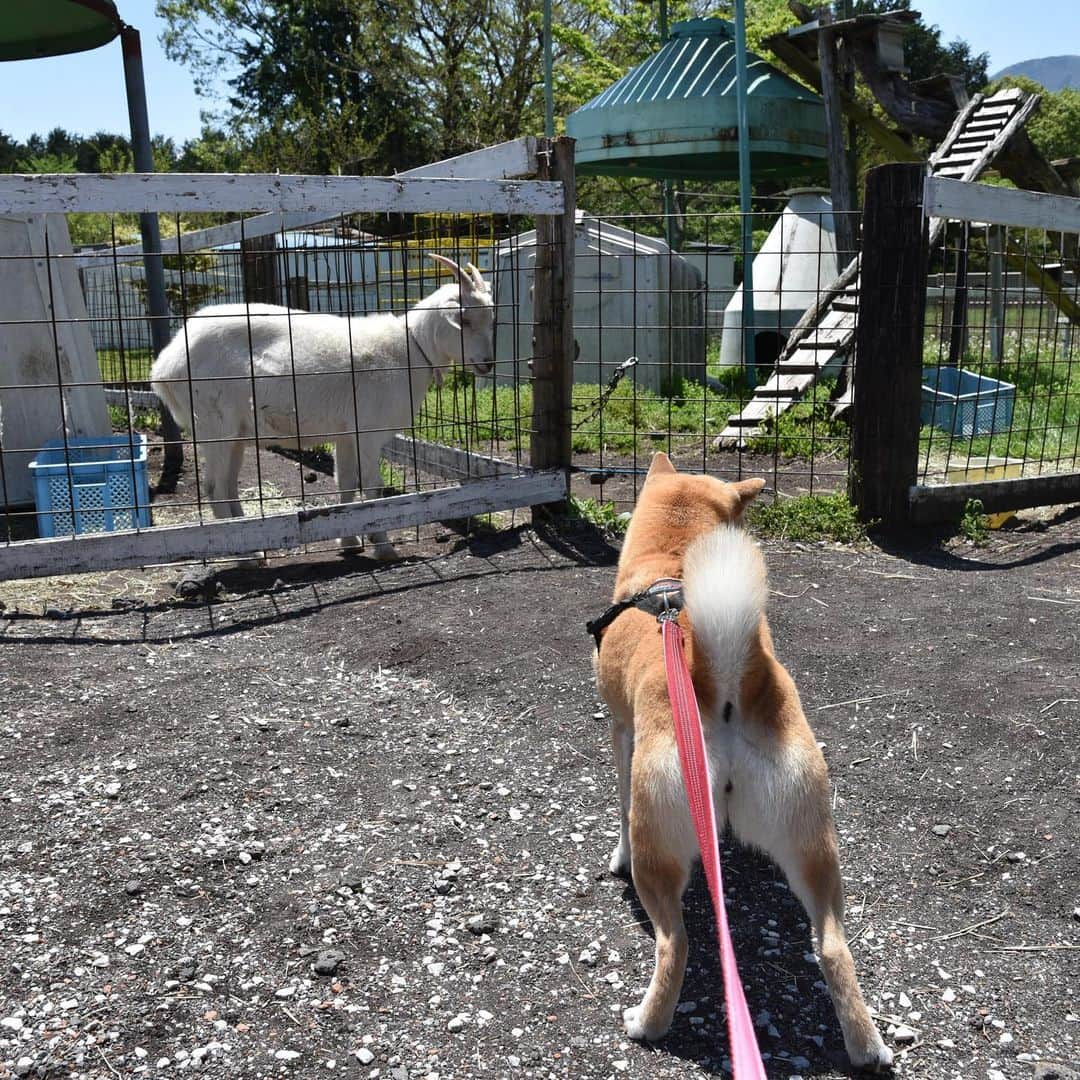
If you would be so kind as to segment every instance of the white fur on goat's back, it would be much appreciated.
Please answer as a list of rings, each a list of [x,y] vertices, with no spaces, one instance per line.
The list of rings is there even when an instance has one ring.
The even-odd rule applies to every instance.
[[[208,306],[193,315],[156,360],[151,371],[151,384],[182,426],[190,431],[196,419],[201,437],[252,439],[257,427],[259,437],[298,437],[304,438],[332,440],[336,432],[376,429],[387,433],[410,425],[418,400],[409,392],[411,381],[422,399],[432,374],[421,353],[432,354],[424,325],[425,314],[442,317],[434,312],[410,313],[409,328],[414,347],[407,350],[402,318],[387,313],[351,318],[260,304],[226,304]],[[256,408],[252,408],[252,373]]]
[[[683,574],[684,598],[693,628],[695,647],[701,648],[708,656],[713,673],[720,685],[737,687],[745,665],[749,644],[760,623],[767,599],[767,583],[764,559],[756,542],[739,527],[723,526],[694,542],[687,551]]]

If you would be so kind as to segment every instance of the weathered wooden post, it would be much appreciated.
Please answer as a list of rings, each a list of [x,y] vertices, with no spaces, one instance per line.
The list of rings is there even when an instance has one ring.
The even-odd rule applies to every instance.
[[[856,338],[855,397],[849,489],[862,521],[876,520],[888,529],[909,523],[909,491],[916,479],[920,417],[922,359],[928,250],[927,223],[923,214],[924,165],[903,163],[878,166],[867,173],[863,213],[860,301]]]
[[[821,75],[822,96],[825,105],[829,176],[838,265],[844,268],[855,255],[857,248],[856,226],[853,211],[847,156],[844,145],[842,124],[841,77],[837,69],[836,35],[831,26],[833,20],[831,11],[825,7],[818,9],[818,56]]]
[[[271,233],[266,235],[243,240],[241,244],[244,288],[244,298],[247,303],[264,303],[277,305],[281,303],[280,287],[278,280],[276,235]]]
[[[970,223],[962,222],[958,243],[955,282],[953,297],[950,332],[949,365],[955,367],[961,367],[968,344],[968,312],[969,290],[968,280],[970,235]]]
[[[568,485],[571,460],[571,398],[573,382],[574,338],[573,319],[575,224],[574,140],[567,137],[543,140],[539,154],[539,179],[562,181],[565,193],[565,206],[562,215],[537,217],[537,251],[534,282],[533,386],[531,464],[534,469],[566,469]],[[555,509],[557,503],[533,507],[534,514]]]

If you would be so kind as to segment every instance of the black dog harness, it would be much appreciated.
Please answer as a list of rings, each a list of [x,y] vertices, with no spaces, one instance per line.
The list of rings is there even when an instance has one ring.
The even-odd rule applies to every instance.
[[[586,623],[587,631],[593,636],[598,651],[601,643],[603,631],[625,610],[635,607],[659,619],[665,612],[677,612],[682,610],[684,603],[681,580],[665,578],[655,582],[646,589],[612,605],[600,616]]]

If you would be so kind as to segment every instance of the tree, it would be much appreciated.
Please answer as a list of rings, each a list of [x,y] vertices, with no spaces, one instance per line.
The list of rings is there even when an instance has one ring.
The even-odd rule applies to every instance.
[[[1080,90],[1067,88],[1057,91],[1049,91],[1036,82],[1023,76],[1007,76],[993,84],[991,90],[1009,86],[1018,87],[1032,94],[1039,94],[1041,99],[1038,111],[1027,123],[1027,130],[1033,142],[1048,160],[1080,155]]]
[[[986,85],[989,56],[986,52],[975,54],[968,42],[958,38],[947,44],[942,43],[941,32],[937,26],[924,23],[921,15],[905,29],[904,40],[905,63],[909,69],[909,78],[914,81],[944,73],[961,75],[969,94],[974,94]],[[896,10],[911,10],[911,0],[854,0],[853,14],[874,13],[880,14]]]

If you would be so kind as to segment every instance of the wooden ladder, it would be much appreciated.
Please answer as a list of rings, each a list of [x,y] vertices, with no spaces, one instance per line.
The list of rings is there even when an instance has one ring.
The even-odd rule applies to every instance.
[[[762,425],[768,417],[776,418],[796,404],[823,374],[837,374],[854,350],[860,282],[858,255],[824,291],[817,302],[796,323],[769,379],[757,387],[741,411],[729,417],[726,427],[714,441],[715,447],[742,447],[748,439],[763,434]],[[956,118],[948,134],[930,158],[927,167],[932,174],[970,182],[978,178],[1026,122],[1038,104],[1038,97],[1010,87],[988,97],[977,93]],[[849,377],[843,394],[834,404],[834,416],[853,404],[853,380]],[[928,238],[931,249],[941,240],[946,224],[944,219],[932,219]]]

